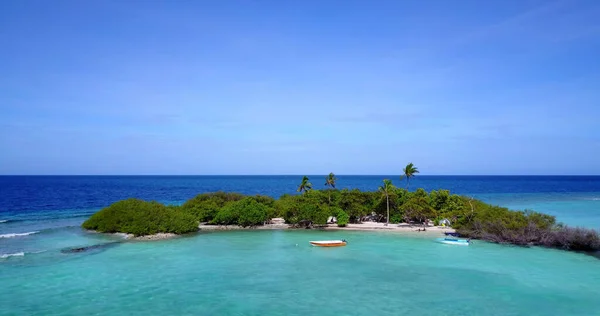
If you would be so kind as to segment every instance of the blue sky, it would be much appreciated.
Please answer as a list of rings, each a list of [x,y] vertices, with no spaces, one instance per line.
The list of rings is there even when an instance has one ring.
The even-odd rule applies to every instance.
[[[406,1],[23,1],[0,1],[0,174],[328,174],[399,174],[405,164],[413,161],[424,174],[600,174],[600,0],[538,1],[522,0]]]

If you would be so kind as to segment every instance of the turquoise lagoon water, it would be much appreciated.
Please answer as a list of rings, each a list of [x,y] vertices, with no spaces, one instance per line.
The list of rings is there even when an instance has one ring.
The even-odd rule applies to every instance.
[[[85,232],[78,226],[94,211],[117,200],[133,196],[178,204],[197,193],[220,190],[276,196],[294,191],[298,177],[0,177],[0,315],[365,315],[600,315],[600,260],[589,255],[548,249],[501,246],[477,241],[467,248],[435,243],[434,237],[416,234],[407,236],[389,232],[253,231],[199,233],[172,240],[152,242],[125,242],[119,237]],[[516,209],[532,209],[552,214],[569,225],[600,228],[600,177],[419,177],[414,183],[429,190],[443,188]],[[383,176],[339,176],[340,186],[374,191]],[[333,249],[313,248],[308,243],[309,239],[349,239],[349,246]],[[64,249],[93,245],[108,245],[80,253],[63,253]]]
[[[424,235],[402,236],[394,233],[290,231],[238,231],[203,233],[174,240],[151,242],[128,242],[91,253],[67,254],[55,251],[14,258],[0,265],[0,314],[9,315],[297,315],[315,314],[324,315],[484,315],[600,315],[600,260],[590,256],[554,250],[510,247],[478,242],[469,247],[458,247],[436,243]],[[309,245],[307,240],[344,238],[349,241],[348,246],[340,248],[316,248]]]

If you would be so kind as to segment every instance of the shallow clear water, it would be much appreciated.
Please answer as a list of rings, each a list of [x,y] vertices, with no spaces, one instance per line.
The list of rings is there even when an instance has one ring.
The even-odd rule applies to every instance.
[[[423,236],[405,237],[393,233],[286,231],[250,231],[205,233],[175,240],[154,242],[127,242],[95,253],[65,254],[55,251],[37,254],[36,258],[20,257],[0,265],[0,314],[45,315],[121,314],[134,315],[185,314],[194,315],[399,315],[409,313],[420,315],[592,315],[600,313],[600,260],[584,255],[551,250],[508,247],[476,242],[471,247],[457,247],[437,243]],[[349,246],[338,248],[316,248],[309,245],[308,240],[347,238]]]
[[[171,314],[207,315],[398,315],[411,313],[415,315],[600,315],[600,260],[587,255],[547,249],[527,249],[476,242],[467,248],[436,243],[434,237],[419,235],[408,236],[377,232],[261,231],[201,233],[174,240],[154,242],[123,242],[119,237],[85,232],[78,227],[92,212],[119,199],[136,197],[178,204],[198,193],[219,190],[276,196],[293,192],[299,176],[275,177],[0,177],[0,315],[148,315]],[[412,185],[428,189],[446,188],[461,194],[468,194],[489,202],[517,209],[532,209],[552,214],[567,224],[600,228],[600,177],[420,177]],[[384,176],[340,176],[340,186],[373,191]],[[348,238],[349,246],[328,249],[309,247],[308,240]],[[85,253],[62,253],[65,248],[108,244]]]

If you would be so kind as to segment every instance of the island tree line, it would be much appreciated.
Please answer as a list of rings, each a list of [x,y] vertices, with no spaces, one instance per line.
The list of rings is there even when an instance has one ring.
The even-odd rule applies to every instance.
[[[600,238],[598,232],[590,229],[568,227],[556,222],[555,217],[531,211],[513,211],[464,196],[452,194],[447,190],[435,190],[428,192],[420,188],[413,191],[408,191],[410,180],[419,170],[411,163],[404,168],[405,188],[396,187],[390,179],[385,179],[377,191],[361,191],[357,189],[336,189],[337,179],[333,172],[326,176],[323,190],[314,189],[308,177],[304,176],[297,188],[297,194],[285,194],[277,199],[263,195],[249,196],[237,193],[225,192],[202,193],[179,206],[165,205],[154,201],[150,202],[132,199],[117,202],[91,216],[82,226],[87,229],[111,233],[117,232],[130,233],[138,236],[166,232],[180,234],[197,231],[200,223],[216,225],[236,225],[250,227],[268,224],[272,218],[282,217],[291,227],[306,228],[326,226],[329,217],[336,217],[338,226],[342,227],[352,223],[358,224],[366,220],[381,222],[388,224],[407,223],[418,225],[430,222],[436,225],[441,221],[448,222],[462,236],[495,242],[522,245],[536,245],[571,250],[600,251]]]

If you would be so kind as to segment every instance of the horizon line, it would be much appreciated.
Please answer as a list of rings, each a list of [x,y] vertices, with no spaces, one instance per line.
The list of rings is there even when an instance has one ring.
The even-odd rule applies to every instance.
[[[327,174],[313,174],[308,173],[304,174],[0,174],[0,177],[93,177],[91,176],[100,177],[237,177],[260,177],[283,176],[327,176]],[[423,174],[425,175],[420,174],[414,177],[416,178],[421,177],[484,177],[488,176],[499,177],[591,177],[589,176],[595,177],[600,176],[600,174]],[[383,177],[404,176],[401,174],[334,174],[337,176],[366,176],[370,177],[379,176]]]

